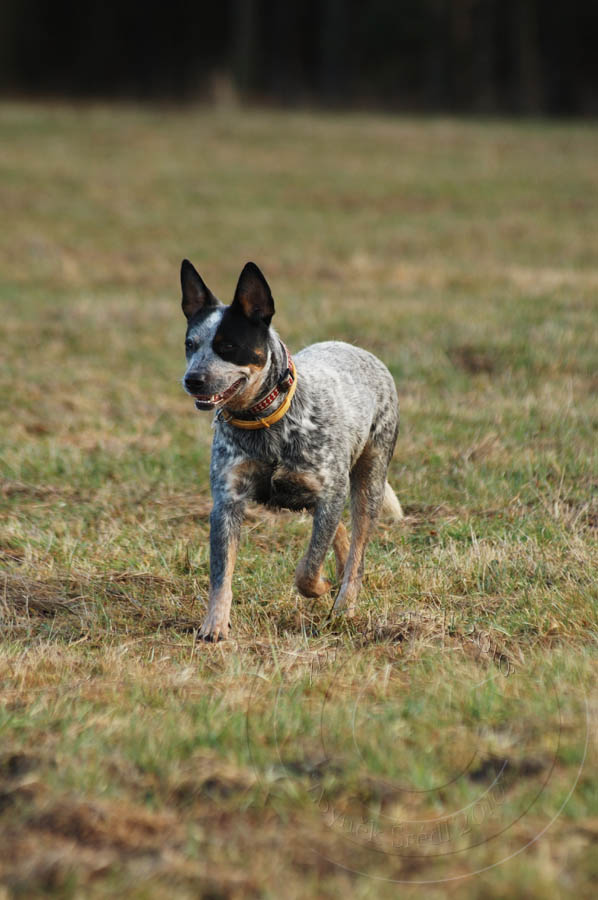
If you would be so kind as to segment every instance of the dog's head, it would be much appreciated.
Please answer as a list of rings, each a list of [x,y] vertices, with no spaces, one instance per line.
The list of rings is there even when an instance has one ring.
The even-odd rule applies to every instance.
[[[189,261],[184,259],[181,268],[182,308],[188,322],[185,343],[187,367],[183,380],[184,389],[195,398],[198,409],[211,410],[225,405],[233,409],[242,409],[252,404],[259,391],[270,363],[269,328],[274,311],[274,303],[270,289],[260,269],[252,262],[246,264],[240,276],[232,303],[228,306],[223,305],[212,293]]]

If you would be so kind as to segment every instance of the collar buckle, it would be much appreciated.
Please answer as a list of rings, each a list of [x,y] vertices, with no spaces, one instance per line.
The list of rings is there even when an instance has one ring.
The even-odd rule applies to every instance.
[[[287,392],[292,385],[294,380],[292,372],[290,368],[287,368],[281,377],[278,382],[278,388],[282,391]]]

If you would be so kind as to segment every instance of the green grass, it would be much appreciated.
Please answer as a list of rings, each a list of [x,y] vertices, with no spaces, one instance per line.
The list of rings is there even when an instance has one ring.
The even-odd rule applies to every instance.
[[[595,769],[598,519],[598,341],[597,334],[598,132],[594,126],[280,113],[5,104],[0,107],[0,192],[5,221],[0,246],[2,347],[0,593],[3,640],[0,656],[0,882],[7,897],[338,897],[425,896],[587,898],[594,896],[598,810]],[[293,571],[309,537],[308,517],[250,511],[235,574],[232,640],[212,647],[196,640],[207,597],[210,423],[182,392],[184,321],[179,308],[178,267],[183,256],[191,258],[214,291],[228,301],[244,261],[255,258],[270,279],[277,305],[276,325],[293,350],[318,338],[356,341],[381,356],[396,377],[403,424],[390,476],[408,515],[404,526],[381,524],[371,545],[358,615],[348,623],[327,623],[330,598],[306,602],[293,590]]]

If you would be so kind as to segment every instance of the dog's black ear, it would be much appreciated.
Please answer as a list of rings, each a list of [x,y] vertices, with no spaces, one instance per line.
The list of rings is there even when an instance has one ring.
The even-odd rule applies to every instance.
[[[192,318],[195,314],[206,308],[220,306],[219,302],[206,285],[194,267],[189,260],[183,259],[181,266],[182,308],[185,315],[188,320]]]
[[[273,298],[268,283],[257,265],[249,261],[244,267],[239,278],[231,308],[239,312],[252,321],[259,322],[269,325],[275,311]]]

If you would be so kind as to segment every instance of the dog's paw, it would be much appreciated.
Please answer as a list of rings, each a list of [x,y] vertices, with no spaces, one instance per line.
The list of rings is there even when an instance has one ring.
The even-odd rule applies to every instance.
[[[321,577],[316,580],[309,581],[305,580],[297,581],[296,586],[300,593],[307,598],[317,598],[332,590],[332,582],[325,578]]]
[[[295,574],[295,584],[298,590],[304,597],[311,598],[318,598],[332,589],[332,583],[326,578],[321,575],[321,571],[315,575],[308,575],[306,571],[306,561],[304,557],[300,562],[297,567]]]
[[[211,613],[208,613],[201,626],[199,633],[199,637],[205,641],[215,643],[221,640],[226,640],[229,634],[230,624],[227,617],[223,617],[220,612],[217,610]]]
[[[344,606],[338,607],[336,601],[326,616],[326,624],[334,629],[339,628],[343,629],[343,624],[353,619],[356,613],[356,609],[355,606]]]
[[[334,605],[331,611],[330,610],[329,618],[350,619],[354,618],[356,614],[356,608],[354,607],[336,608]]]
[[[331,615],[341,615],[346,618],[351,618],[355,615],[357,595],[353,592],[345,591],[341,588],[337,596],[331,611]]]

